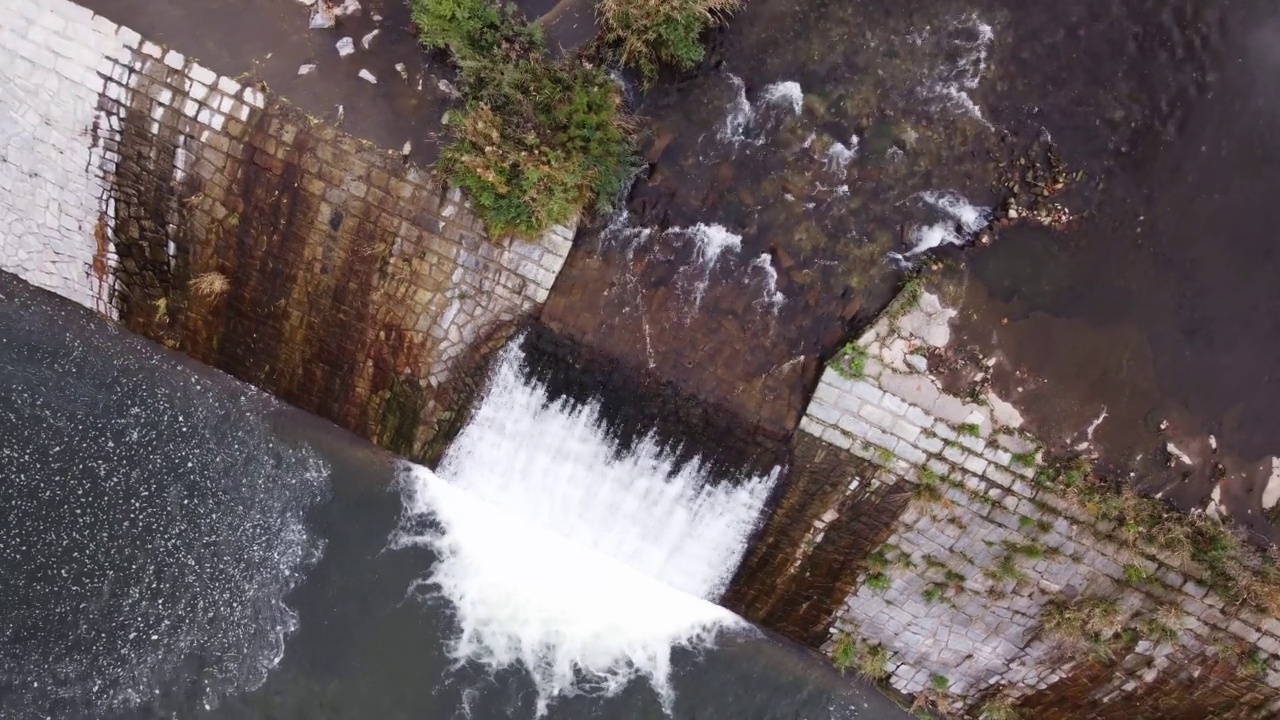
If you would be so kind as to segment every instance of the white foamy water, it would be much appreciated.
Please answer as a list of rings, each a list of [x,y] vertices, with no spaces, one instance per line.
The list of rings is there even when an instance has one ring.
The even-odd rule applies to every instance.
[[[954,65],[939,68],[928,88],[929,92],[942,98],[945,105],[955,108],[975,118],[988,127],[992,126],[969,94],[978,88],[982,77],[986,73],[990,51],[994,38],[994,31],[991,25],[983,21],[974,14],[970,14],[955,23],[954,27],[970,34],[971,38],[958,39],[953,42],[957,52],[957,59]]]
[[[739,76],[727,74],[734,95],[726,108],[726,115],[719,132],[720,139],[735,145],[745,141],[757,146],[767,141],[764,133],[770,126],[770,121],[777,118],[767,110],[774,107],[790,110],[792,115],[800,115],[803,107],[803,90],[796,81],[783,81],[770,84],[761,89],[758,102],[754,105],[747,97],[745,83]]]
[[[927,225],[913,227],[907,234],[912,246],[903,254],[893,254],[899,259],[918,256],[943,245],[962,245],[970,241],[974,234],[985,228],[991,219],[991,209],[974,205],[957,193],[949,191],[929,191],[918,194],[920,199],[946,216],[946,220]]]
[[[852,160],[856,158],[860,140],[857,135],[852,135],[849,145],[838,142],[834,143],[826,152],[824,162],[826,170],[842,176],[846,174],[848,167]]]
[[[787,298],[777,288],[778,273],[772,263],[772,259],[769,253],[762,253],[752,262],[752,266],[762,269],[765,279],[765,287],[764,296],[761,302],[768,306],[771,311],[776,314]]]
[[[694,265],[700,272],[700,277],[694,282],[694,299],[690,309],[691,313],[699,307],[709,285],[711,273],[722,254],[727,250],[731,249],[736,252],[741,249],[742,237],[718,224],[698,223],[689,227],[674,227],[667,230],[664,235],[678,235],[690,239],[695,245]]]
[[[426,583],[453,604],[460,630],[452,653],[459,662],[475,661],[496,669],[518,665],[528,672],[537,686],[539,715],[556,696],[615,693],[635,678],[646,678],[670,710],[670,658],[673,647],[706,647],[720,631],[749,626],[715,603],[732,577],[777,475],[739,479],[736,483],[713,482],[707,468],[694,461],[677,468],[672,455],[647,438],[629,452],[619,452],[604,431],[599,405],[549,401],[545,388],[523,376],[515,343],[503,350],[472,419],[455,440],[437,473],[407,465],[402,475],[407,519],[395,543],[429,545],[440,557]],[[439,526],[425,531],[419,527],[427,516]]]

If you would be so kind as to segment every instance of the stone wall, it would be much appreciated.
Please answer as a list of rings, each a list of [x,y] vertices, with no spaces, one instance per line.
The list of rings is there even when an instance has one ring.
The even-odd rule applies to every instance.
[[[436,452],[475,385],[484,358],[526,313],[543,303],[571,246],[572,230],[561,227],[537,241],[491,240],[464,200],[393,150],[380,149],[307,116],[259,86],[219,75],[176,50],[161,47],[68,1],[25,3],[4,0],[0,23],[0,268],[118,319],[128,327],[213,365],[399,452],[423,458]]]
[[[1035,480],[1042,463],[1037,445],[1017,429],[1021,418],[997,397],[964,398],[948,393],[928,371],[942,360],[952,314],[934,294],[924,292],[894,307],[825,370],[800,427],[795,465],[778,512],[800,497],[804,515],[770,523],[789,527],[789,540],[769,546],[771,527],[744,566],[771,562],[773,567],[734,588],[774,587],[768,604],[739,601],[734,607],[846,661],[882,652],[889,685],[949,710],[977,712],[985,703],[1005,701],[1046,718],[1266,718],[1280,709],[1280,621],[1218,596],[1201,567],[1160,556],[1140,543],[1124,542],[1118,528]],[[1107,626],[1075,637],[1045,627],[1066,610]],[[801,627],[779,623],[769,607],[822,609]],[[847,553],[835,571],[821,556],[834,535]]]

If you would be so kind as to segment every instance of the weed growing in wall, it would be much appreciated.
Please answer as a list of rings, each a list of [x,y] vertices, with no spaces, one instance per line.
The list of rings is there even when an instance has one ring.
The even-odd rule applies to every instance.
[[[481,0],[411,0],[412,15],[424,47],[448,51],[457,65],[465,106],[449,118],[454,138],[441,154],[440,165],[450,181],[468,192],[476,210],[494,236],[532,236],[570,220],[594,199],[608,203],[620,192],[627,179],[634,152],[631,125],[622,108],[619,89],[606,72],[571,58],[553,62],[547,57],[539,30],[526,24],[518,11]]]
[[[1057,640],[1070,647],[1085,648],[1098,660],[1109,661],[1113,659],[1112,639],[1123,630],[1124,616],[1119,603],[1114,600],[1090,596],[1069,604],[1059,603],[1047,605],[1042,616],[1042,628]]]
[[[983,704],[978,713],[978,720],[1017,720],[1023,716],[1017,708],[1015,701],[1006,695],[1001,695]]]
[[[1039,486],[1060,496],[1088,515],[1115,525],[1117,537],[1132,548],[1144,550],[1177,564],[1192,563],[1200,567],[1209,586],[1230,604],[1243,603],[1272,614],[1280,613],[1280,552],[1274,546],[1264,551],[1249,545],[1240,531],[1203,512],[1181,513],[1157,499],[1142,497],[1127,486],[1112,485],[1095,474],[1085,460],[1076,459],[1049,465],[1037,474],[1035,481]],[[1126,570],[1126,578],[1132,582],[1138,579],[1139,572]]]
[[[842,632],[837,635],[832,651],[833,665],[842,672],[852,668],[860,674],[873,680],[880,680],[888,676],[889,653],[881,646],[855,640],[849,633]]]
[[[882,593],[888,590],[892,585],[892,580],[888,575],[882,572],[876,572],[867,577],[865,584],[874,591]]]
[[[703,32],[719,23],[739,6],[739,0],[602,0],[598,6],[598,14],[607,40],[617,49],[622,63],[636,69],[646,84],[653,83],[661,66],[666,65],[685,70],[693,68],[703,59],[705,53],[700,37]]]
[[[837,374],[847,379],[860,379],[864,377],[866,372],[867,355],[866,350],[854,341],[850,341],[841,348],[831,362],[831,366]]]

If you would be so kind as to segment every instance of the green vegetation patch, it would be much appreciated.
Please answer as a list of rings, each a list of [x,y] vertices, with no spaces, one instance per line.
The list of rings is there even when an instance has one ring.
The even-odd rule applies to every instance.
[[[570,220],[594,199],[605,205],[619,193],[626,181],[634,156],[632,125],[622,108],[620,90],[605,71],[570,58],[554,62],[548,59],[539,30],[525,23],[517,10],[481,0],[411,0],[412,15],[424,47],[447,50],[457,65],[465,106],[449,116],[455,138],[441,153],[440,166],[451,183],[466,190],[492,236],[534,236]]]
[[[850,341],[841,348],[833,359],[831,366],[839,375],[847,379],[860,379],[865,376],[868,356],[866,350],[854,341]]]
[[[1182,513],[1158,499],[1140,496],[1127,485],[1110,483],[1094,473],[1086,461],[1078,458],[1046,466],[1036,477],[1036,483],[1066,500],[1089,516],[1115,525],[1117,538],[1132,548],[1143,550],[1174,564],[1192,563],[1203,570],[1207,584],[1225,600],[1233,604],[1243,603],[1270,614],[1280,613],[1280,551],[1274,546],[1264,551],[1249,544],[1242,532],[1205,513]],[[1126,569],[1126,579],[1133,583],[1151,579],[1143,568]]]
[[[719,23],[739,6],[739,0],[600,0],[598,14],[607,40],[619,50],[620,60],[640,73],[645,84],[652,84],[660,67],[665,65],[684,70],[692,69],[703,59],[705,51],[701,41],[702,33]]]
[[[857,672],[873,680],[880,680],[888,676],[889,653],[883,647],[866,642],[860,642],[846,632],[842,632],[837,635],[832,651],[833,665],[842,672],[852,668]]]

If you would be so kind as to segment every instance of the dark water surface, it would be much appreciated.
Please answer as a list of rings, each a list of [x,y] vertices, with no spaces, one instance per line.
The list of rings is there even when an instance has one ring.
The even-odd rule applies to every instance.
[[[0,542],[0,717],[10,718],[306,718],[474,718],[532,717],[536,695],[524,673],[454,666],[446,651],[456,628],[446,602],[409,598],[407,588],[428,572],[434,558],[425,550],[386,550],[401,511],[390,458],[359,440],[117,328],[66,302],[0,274]],[[761,637],[726,638],[719,649],[674,654],[675,716],[683,718],[906,718],[888,701],[795,648]],[[614,698],[576,698],[552,704],[552,718],[662,718],[659,700],[647,686],[635,683]]]
[[[1216,485],[1212,462],[1226,465],[1222,501],[1239,518],[1269,533],[1257,510],[1265,477],[1250,469],[1280,451],[1280,316],[1276,311],[1280,298],[1280,211],[1274,201],[1280,177],[1280,5],[1256,0],[1208,3],[1136,2],[1127,40],[1115,46],[1125,55],[1147,46],[1151,58],[1115,80],[1154,88],[1145,104],[1096,115],[1097,126],[1072,125],[1051,114],[1042,120],[1059,138],[1066,161],[1086,166],[1103,182],[1087,217],[1066,233],[1016,229],[971,258],[977,285],[969,291],[967,339],[997,347],[1009,362],[996,369],[1002,395],[1024,401],[1036,423],[1054,440],[1083,442],[1085,428],[1106,408],[1107,416],[1092,436],[1094,449],[1116,465],[1146,464],[1155,490],[1163,482],[1174,498],[1188,507],[1203,507]],[[1195,467],[1176,463],[1161,474],[1165,442],[1171,441],[1195,460]],[[1214,455],[1207,435],[1213,434],[1220,450]]]

